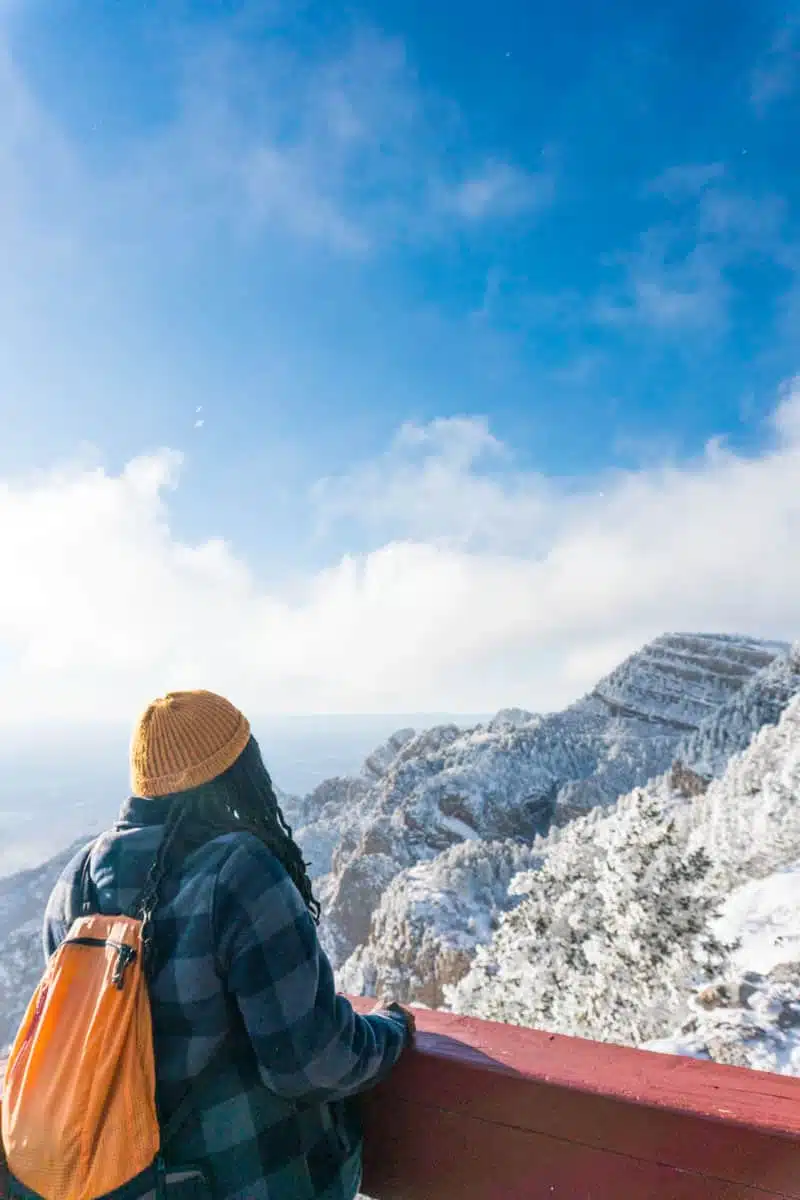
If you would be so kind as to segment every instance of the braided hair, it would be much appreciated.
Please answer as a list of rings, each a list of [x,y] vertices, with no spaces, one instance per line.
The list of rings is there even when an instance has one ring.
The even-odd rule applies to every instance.
[[[159,851],[150,871],[138,905],[147,924],[157,901],[160,884],[171,863],[219,836],[232,832],[248,832],[259,838],[281,863],[302,897],[315,923],[319,922],[320,906],[314,895],[305,862],[281,808],[255,738],[251,736],[241,755],[226,771],[211,781],[173,795]]]

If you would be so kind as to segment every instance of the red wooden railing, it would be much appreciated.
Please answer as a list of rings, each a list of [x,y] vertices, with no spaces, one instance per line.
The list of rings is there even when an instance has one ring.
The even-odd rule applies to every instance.
[[[734,1200],[800,1197],[800,1079],[784,1077],[420,1010],[417,1044],[384,1083],[364,1097],[366,1136],[364,1192],[378,1200]],[[366,1012],[373,1002],[355,1001]]]
[[[386,1081],[363,1098],[366,1133],[364,1192],[376,1200],[739,1200],[800,1199],[800,1080],[419,1010],[417,1042]],[[353,1003],[361,1011],[369,1011],[374,1002],[356,998]]]

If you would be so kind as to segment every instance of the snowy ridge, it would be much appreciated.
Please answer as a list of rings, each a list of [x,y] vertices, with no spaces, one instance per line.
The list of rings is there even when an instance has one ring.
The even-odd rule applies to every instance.
[[[749,678],[743,687],[706,719],[697,730],[683,738],[676,751],[676,757],[701,774],[710,778],[721,773],[732,756],[746,749],[755,731],[766,725],[776,724],[789,701],[800,689],[800,644],[777,657],[765,668]]]
[[[777,725],[767,725],[757,732],[747,750],[731,760],[722,778],[711,783],[706,793],[697,799],[687,813],[690,847],[704,849],[712,857],[721,890],[741,882],[742,878],[759,879],[800,860],[800,697],[799,693],[788,704]]]
[[[332,784],[334,799],[322,806],[319,820],[298,830],[298,836],[309,838],[326,912],[326,948],[340,968],[355,950],[375,938],[369,922],[394,877],[466,840],[497,841],[513,839],[527,843],[599,805],[611,805],[618,796],[668,770],[682,741],[736,699],[739,691],[788,654],[788,645],[727,636],[667,634],[628,659],[589,694],[562,712],[542,716],[506,709],[487,724],[465,732],[447,725],[412,736],[403,730],[402,746],[378,779]],[[742,718],[759,716],[751,704]],[[316,850],[325,840],[325,856]]]
[[[668,725],[685,732],[693,730],[716,709],[742,688],[751,677],[789,650],[788,643],[768,642],[726,635],[670,634],[657,639],[627,660],[596,687],[588,699],[600,703],[614,715],[634,716]]]
[[[800,693],[789,702],[776,725],[763,726],[745,751],[732,758],[723,776],[692,795],[676,791],[673,772],[622,798],[611,810],[597,810],[546,839],[544,867],[517,877],[511,887],[523,893],[522,903],[501,917],[491,943],[478,949],[470,970],[445,996],[454,1010],[598,1039],[640,1044],[775,1070],[800,1070],[796,1030],[800,1025],[797,987],[800,965]],[[750,880],[731,894],[731,884]]]

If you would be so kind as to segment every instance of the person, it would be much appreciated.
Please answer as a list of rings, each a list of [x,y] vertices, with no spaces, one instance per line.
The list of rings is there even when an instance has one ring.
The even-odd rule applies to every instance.
[[[192,1113],[171,1144],[169,1161],[201,1166],[218,1200],[353,1200],[360,1187],[363,1138],[356,1097],[386,1077],[414,1036],[414,1015],[397,1004],[379,1004],[370,1015],[359,1015],[336,990],[332,968],[316,934],[320,911],[301,853],[283,814],[247,719],[229,701],[209,691],[172,692],[150,704],[136,725],[131,744],[131,794],[114,825],[68,863],[47,902],[43,935],[46,960],[65,938],[85,891],[84,864],[98,913],[131,913],[145,888],[156,905],[146,955],[156,1067],[156,1097],[162,1128],[204,1068],[207,1081]]]

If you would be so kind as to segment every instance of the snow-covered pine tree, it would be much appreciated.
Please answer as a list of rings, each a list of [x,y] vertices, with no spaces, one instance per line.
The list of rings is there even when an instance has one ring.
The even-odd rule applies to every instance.
[[[676,824],[659,799],[640,789],[621,800],[612,819],[574,822],[553,848],[542,869],[517,878],[516,889],[526,893],[522,903],[503,918],[492,943],[479,951],[468,975],[446,997],[455,1011],[592,1038],[634,1044],[660,1035],[672,1026],[692,985],[712,977],[725,963],[728,950],[707,932],[717,908],[707,881],[712,863],[701,849],[689,854]]]
[[[705,849],[716,864],[714,885],[720,894],[749,878],[764,878],[773,872],[795,864],[800,858],[800,697],[799,693],[787,706],[776,725],[765,725],[753,738],[747,750],[731,761],[724,776],[711,784],[706,794],[698,798],[683,816],[691,831],[689,846]]]

